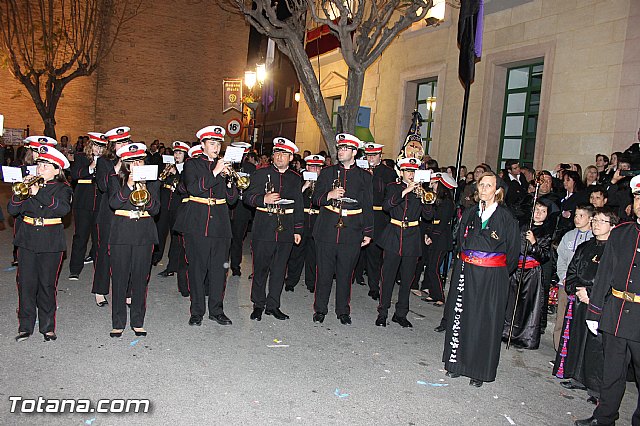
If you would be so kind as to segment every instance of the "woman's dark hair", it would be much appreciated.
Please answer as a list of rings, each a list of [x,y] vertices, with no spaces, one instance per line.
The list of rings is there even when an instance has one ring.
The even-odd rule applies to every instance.
[[[115,146],[116,142],[110,140],[106,148],[103,152],[103,157],[104,157],[109,160],[114,160],[118,158],[116,154]]]
[[[451,190],[446,187],[442,182],[438,182],[438,183],[435,193],[436,191],[436,204],[438,205],[444,200],[453,198],[452,195]]]
[[[447,169],[451,169],[452,173],[452,177],[455,179],[457,179],[457,170],[455,166],[448,166],[445,168],[445,172],[448,172]]]
[[[574,183],[574,192],[578,192],[583,190],[586,188],[578,172],[570,170],[568,170],[564,172],[564,178],[570,178]]]
[[[426,168],[436,172],[440,171],[439,170],[439,166],[437,161],[433,159],[429,159],[426,163]]]
[[[602,207],[596,208],[594,210],[594,216],[597,214],[602,214],[606,216],[609,220],[611,226],[616,226],[619,222],[619,218],[615,211],[610,207],[604,206],[606,207]]]
[[[133,163],[126,161],[122,161],[122,162],[118,175],[120,182],[122,188],[125,184],[127,184],[131,170],[131,164]]]

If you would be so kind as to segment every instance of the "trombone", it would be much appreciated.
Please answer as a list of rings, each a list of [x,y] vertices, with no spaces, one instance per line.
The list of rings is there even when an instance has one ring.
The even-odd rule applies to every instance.
[[[17,182],[12,185],[12,190],[13,194],[21,200],[25,200],[31,197],[30,189],[33,185],[37,185],[40,187],[44,187],[44,178],[40,175],[27,179],[22,182]]]

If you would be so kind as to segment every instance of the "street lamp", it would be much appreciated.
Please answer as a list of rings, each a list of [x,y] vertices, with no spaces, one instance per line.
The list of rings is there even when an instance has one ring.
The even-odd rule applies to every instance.
[[[245,71],[245,77],[244,82],[251,93],[252,91],[254,86],[255,86],[257,79],[257,75],[255,71]]]
[[[257,81],[260,86],[262,86],[266,80],[267,76],[266,64],[264,63],[260,63],[256,65],[256,73]]]

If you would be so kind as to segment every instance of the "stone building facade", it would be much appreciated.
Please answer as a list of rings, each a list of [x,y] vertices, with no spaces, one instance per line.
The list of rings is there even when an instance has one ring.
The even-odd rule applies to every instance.
[[[538,168],[551,168],[559,162],[578,162],[585,166],[593,163],[595,154],[623,150],[635,141],[640,122],[640,2],[633,0],[485,0],[484,39],[482,60],[476,66],[475,81],[471,88],[463,163],[470,167],[484,161],[496,167],[507,158],[515,155]],[[455,164],[463,98],[463,88],[458,79],[457,10],[447,6],[446,20],[436,27],[426,27],[424,22],[418,23],[400,35],[367,72],[361,105],[371,108],[371,130],[377,142],[385,144],[384,157],[395,158],[408,129],[411,114],[421,95],[423,107],[427,104],[419,89],[438,87],[429,97],[435,106],[431,113],[429,153],[443,165]],[[346,96],[346,68],[338,50],[320,56],[319,78],[329,111]],[[322,150],[325,145],[305,103],[300,101],[296,141],[303,149]],[[519,77],[524,77],[523,84],[518,84]]]
[[[216,2],[184,0],[156,0],[146,2],[143,11],[131,21],[128,31],[122,34],[111,53],[92,76],[76,79],[65,88],[56,115],[56,136],[69,135],[72,144],[78,135],[91,131],[104,131],[117,126],[130,125],[134,140],[151,141],[159,138],[166,145],[174,140],[194,141],[196,130],[209,124],[224,124],[232,117],[239,117],[240,113],[222,113],[222,79],[227,78],[242,78],[246,65],[249,27],[241,16],[221,9]],[[5,116],[5,127],[24,128],[30,124],[31,134],[41,133],[44,126],[26,90],[4,69],[0,69],[0,113]]]

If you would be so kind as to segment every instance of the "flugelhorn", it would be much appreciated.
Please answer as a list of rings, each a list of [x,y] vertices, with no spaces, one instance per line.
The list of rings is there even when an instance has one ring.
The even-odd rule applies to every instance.
[[[137,207],[143,207],[149,202],[151,197],[149,192],[146,188],[146,184],[139,182],[135,182],[134,190],[130,193],[129,198],[130,203]]]
[[[247,189],[250,185],[250,177],[248,176],[243,176],[239,175],[239,173],[232,168],[228,166],[228,176],[233,180],[236,185],[238,189],[243,190]]]
[[[22,200],[24,200],[31,197],[30,190],[31,186],[35,185],[42,186],[44,185],[44,178],[41,176],[36,176],[22,182],[17,182],[12,185],[12,190],[13,194]]]
[[[422,184],[418,184],[413,190],[413,192],[420,200],[424,204],[434,204],[437,198],[436,193],[432,191],[425,190],[422,186]]]

